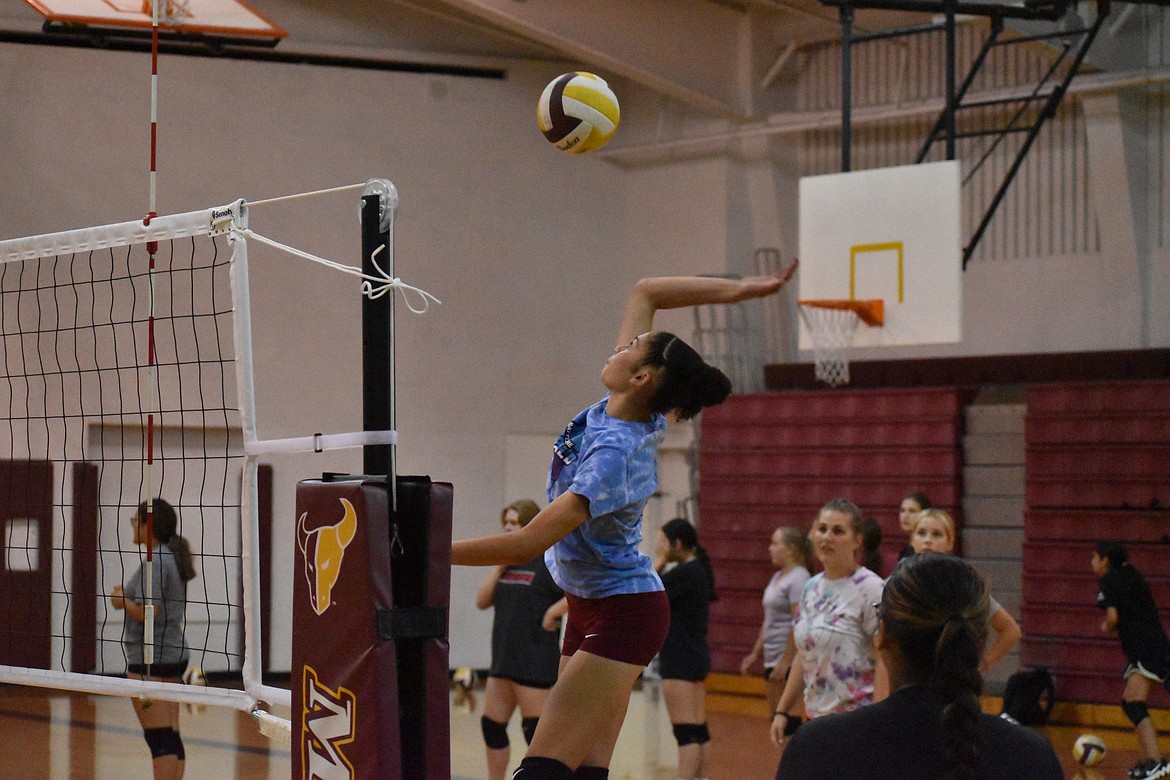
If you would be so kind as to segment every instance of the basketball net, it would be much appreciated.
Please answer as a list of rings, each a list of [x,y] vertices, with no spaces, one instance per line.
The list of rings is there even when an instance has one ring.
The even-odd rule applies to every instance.
[[[808,330],[813,346],[816,379],[836,388],[849,383],[848,352],[859,324],[863,321],[869,326],[881,326],[884,321],[884,309],[882,300],[855,301],[851,300],[801,300],[799,304],[800,315]]]
[[[828,309],[801,304],[800,315],[806,326],[813,344],[816,379],[835,387],[846,385],[849,381],[849,372],[847,352],[860,321],[858,315],[851,310]]]

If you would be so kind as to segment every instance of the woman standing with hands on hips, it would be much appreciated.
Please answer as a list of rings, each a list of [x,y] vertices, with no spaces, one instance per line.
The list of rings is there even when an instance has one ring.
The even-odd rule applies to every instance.
[[[918,514],[911,535],[911,544],[914,554],[929,552],[953,554],[956,540],[956,528],[953,518],[942,509],[928,508]],[[1020,642],[1022,632],[1017,622],[994,598],[990,598],[989,623],[993,638],[982,655],[979,671],[984,674],[1003,659]]]
[[[515,532],[455,542],[452,548],[453,565],[494,565],[522,563],[547,550],[544,558],[556,583],[565,591],[569,609],[558,679],[549,696],[528,752],[513,780],[581,778],[599,780],[608,777],[608,767],[635,680],[661,647],[669,624],[669,605],[651,559],[639,551],[643,507],[657,488],[656,449],[669,412],[685,421],[705,407],[721,403],[731,391],[729,379],[680,339],[667,332],[651,330],[656,310],[706,304],[731,303],[773,294],[781,288],[794,269],[781,276],[728,279],[705,277],[661,277],[640,280],[629,294],[614,350],[600,372],[607,393],[599,402],[576,415],[556,441],[549,477],[549,503],[528,525]]]
[[[503,780],[510,756],[510,742],[506,728],[514,710],[521,711],[521,728],[526,742],[531,743],[548,692],[556,680],[560,651],[560,619],[566,607],[562,592],[553,582],[542,557],[538,555],[524,564],[496,567],[477,590],[476,606],[481,609],[494,608],[491,642],[491,664],[486,684],[481,728],[485,743],[489,780]],[[501,526],[506,533],[516,531],[528,524],[539,511],[537,504],[528,498],[509,503],[501,512]]]
[[[773,717],[770,734],[777,745],[785,745],[788,713],[802,692],[807,716],[811,720],[824,715],[851,711],[885,696],[884,670],[879,674],[874,640],[878,623],[876,604],[880,601],[883,583],[880,577],[856,562],[862,542],[864,518],[856,504],[844,499],[833,499],[821,508],[811,533],[814,551],[825,569],[807,582],[801,595],[794,630],[796,654],[786,685]]]

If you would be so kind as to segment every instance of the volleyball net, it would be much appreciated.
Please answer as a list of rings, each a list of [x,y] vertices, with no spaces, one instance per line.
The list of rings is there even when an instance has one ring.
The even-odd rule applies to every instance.
[[[273,453],[394,445],[393,430],[307,435],[281,440],[258,440],[252,363],[248,244],[256,240],[362,278],[362,291],[371,299],[396,289],[413,292],[423,311],[431,297],[393,278],[391,241],[378,248],[374,274],[309,255],[254,233],[248,226],[249,203],[240,201],[198,211],[0,242],[0,520],[4,521],[0,562],[0,682],[230,707],[254,713],[269,736],[287,735],[288,721],[271,718],[263,704],[290,706],[290,691],[262,683],[258,457]],[[134,544],[130,521],[142,500],[163,497],[178,510],[178,532],[191,543],[197,576],[187,584],[186,633],[191,665],[206,673],[240,672],[243,689],[183,685],[151,679],[149,660],[145,680],[120,679],[127,667],[125,615],[110,604],[109,593],[136,574],[148,551]],[[381,198],[389,212],[398,205],[392,184],[375,180],[350,187]]]

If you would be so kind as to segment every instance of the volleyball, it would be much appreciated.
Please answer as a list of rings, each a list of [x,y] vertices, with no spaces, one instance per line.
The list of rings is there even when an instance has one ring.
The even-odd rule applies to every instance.
[[[200,666],[193,666],[186,669],[182,676],[183,684],[198,686],[206,686],[206,680]],[[188,702],[184,705],[188,713],[200,713],[204,711],[206,705]]]
[[[1076,739],[1073,748],[1073,754],[1076,761],[1080,764],[1086,766],[1093,766],[1100,762],[1106,753],[1106,747],[1102,739],[1094,734],[1083,734]]]
[[[545,137],[560,150],[576,154],[592,151],[604,145],[614,134],[620,121],[620,110],[617,98],[603,79],[591,73],[583,72],[570,72],[557,77],[546,86],[539,99],[537,108],[538,124]]]

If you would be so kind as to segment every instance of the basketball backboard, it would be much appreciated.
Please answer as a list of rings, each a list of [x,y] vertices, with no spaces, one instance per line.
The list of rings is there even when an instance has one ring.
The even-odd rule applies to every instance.
[[[159,31],[229,38],[252,38],[275,41],[287,37],[287,32],[239,0],[159,0]],[[51,23],[110,29],[132,29],[149,30],[153,24],[153,5],[151,0],[25,0]]]
[[[883,300],[884,324],[879,327],[860,326],[853,336],[853,347],[880,347],[961,342],[961,290],[962,256],[959,164],[955,160],[801,178],[800,184],[799,299]],[[801,324],[799,345],[802,350],[813,349],[805,324]]]

